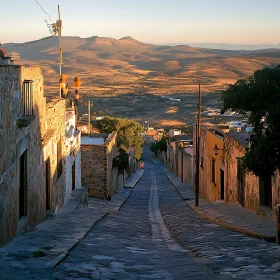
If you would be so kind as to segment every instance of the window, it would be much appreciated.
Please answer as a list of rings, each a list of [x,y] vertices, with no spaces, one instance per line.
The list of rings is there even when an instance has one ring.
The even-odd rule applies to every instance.
[[[22,92],[23,94],[22,99],[23,107],[23,111],[24,115],[28,116],[32,116],[33,114],[33,99],[34,85],[34,81],[30,80],[24,80],[23,85]]]
[[[57,144],[57,178],[60,178],[62,174],[62,147],[61,138]]]
[[[212,158],[212,182],[216,183],[215,182],[215,166],[216,168],[215,164],[216,166],[216,162],[215,158]]]

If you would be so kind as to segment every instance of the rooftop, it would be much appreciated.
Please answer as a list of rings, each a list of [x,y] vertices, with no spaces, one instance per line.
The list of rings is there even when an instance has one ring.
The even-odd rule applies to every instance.
[[[101,134],[91,134],[88,136],[82,136],[81,139],[81,144],[84,145],[104,145],[105,142],[109,135],[110,134],[105,134],[99,133]]]
[[[249,134],[245,133],[237,132],[230,132],[226,134],[228,138],[229,137],[233,139],[239,143],[241,145],[246,148],[248,148],[248,146]]]

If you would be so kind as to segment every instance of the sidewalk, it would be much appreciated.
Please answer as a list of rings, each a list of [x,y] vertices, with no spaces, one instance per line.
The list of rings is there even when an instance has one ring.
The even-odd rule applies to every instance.
[[[244,233],[250,236],[263,239],[269,241],[276,241],[276,225],[274,221],[264,217],[257,215],[251,211],[238,205],[231,203],[225,203],[222,201],[218,201],[211,203],[204,199],[199,198],[199,206],[195,206],[195,197],[194,192],[192,188],[189,184],[181,182],[172,171],[169,170],[164,164],[163,169],[169,178],[172,183],[177,189],[181,196],[192,209],[200,215],[209,220],[224,227],[232,229],[236,231]],[[161,164],[161,161],[154,160],[154,164]]]
[[[55,268],[62,260],[66,258],[71,251],[89,232],[97,224],[110,213],[119,211],[129,196],[134,187],[141,178],[144,170],[138,170],[124,183],[130,187],[119,190],[113,197],[111,201],[107,201],[91,198],[88,199],[88,208],[74,209],[73,200],[69,200],[57,215],[37,225],[37,230],[26,233],[15,238],[9,243],[0,249],[0,280],[13,279],[13,280],[40,279],[51,279],[51,270]]]

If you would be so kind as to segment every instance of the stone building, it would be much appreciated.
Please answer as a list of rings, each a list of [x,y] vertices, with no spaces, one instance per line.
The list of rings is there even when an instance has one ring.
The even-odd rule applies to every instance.
[[[164,158],[161,158],[162,162],[166,163],[171,170],[176,174],[178,178],[180,178],[182,182],[190,183],[192,186],[194,178],[194,167],[193,158],[192,139],[185,136],[181,138],[184,140],[175,141],[167,143],[167,149],[166,154],[164,151]],[[179,147],[181,141],[183,143],[183,147],[181,150]]]
[[[268,217],[276,218],[276,205],[280,202],[279,173],[265,181],[260,180],[260,178],[251,173],[245,171],[242,167],[242,158],[245,154],[248,147],[248,141],[249,135],[245,133],[235,132],[230,132],[226,133],[217,128],[213,127],[202,126],[201,130],[200,145],[200,152],[199,177],[200,195],[211,202],[218,200],[234,203],[251,210],[257,214]]]
[[[95,197],[105,199],[109,199],[116,192],[118,185],[117,170],[113,166],[113,159],[118,153],[116,144],[116,140],[117,132],[113,132],[110,134],[92,134],[88,137],[89,136],[82,136],[81,143],[81,157],[82,179],[82,184],[88,187],[88,193],[89,197]]]
[[[43,89],[43,78],[40,67],[27,67],[15,65],[0,65],[0,245],[5,243],[21,232],[34,229],[37,224],[44,220],[48,213],[57,211],[61,208],[75,185],[77,189],[81,187],[80,172],[80,133],[70,126],[70,111],[67,118],[65,100],[56,99],[47,104]],[[72,181],[72,172],[75,168],[75,184]],[[74,131],[67,140],[67,136],[70,128]]]
[[[167,144],[166,159],[168,167],[171,170],[175,173],[177,174],[177,160],[178,156],[177,153],[178,153],[177,149],[176,142],[171,142]]]
[[[0,46],[0,65],[9,65],[13,64],[13,57],[8,56],[5,50],[1,48],[1,43]]]
[[[275,176],[270,177],[265,181],[251,173],[245,172],[242,168],[242,158],[245,154],[246,150],[248,147],[248,134],[234,132],[226,133],[224,140],[224,157],[227,177],[226,180],[226,195],[227,201],[239,204],[244,207],[253,211],[257,214],[264,216],[276,218],[276,205],[280,203],[279,171]]]

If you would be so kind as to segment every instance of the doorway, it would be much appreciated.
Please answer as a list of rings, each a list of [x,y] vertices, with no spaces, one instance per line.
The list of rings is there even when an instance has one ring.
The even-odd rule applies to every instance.
[[[224,187],[224,172],[221,168],[220,171],[220,199],[223,200],[224,200],[224,190],[225,192]]]
[[[19,218],[20,220],[23,216],[27,216],[27,151],[25,151],[20,157],[20,166],[19,181],[20,179],[19,186]]]
[[[50,181],[50,159],[48,158],[45,163],[45,185],[46,197],[46,201],[45,208],[46,206],[46,211],[51,210],[51,198]]]
[[[271,178],[270,176],[262,180],[260,178],[259,182],[260,192],[260,204],[264,206],[268,206],[268,207],[272,208],[272,185]]]

